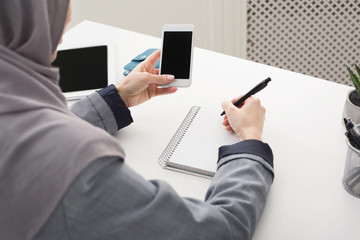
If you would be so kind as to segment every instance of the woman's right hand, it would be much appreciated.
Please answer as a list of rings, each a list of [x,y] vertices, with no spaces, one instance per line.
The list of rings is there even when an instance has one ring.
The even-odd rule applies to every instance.
[[[226,114],[224,118],[223,125],[225,126],[226,130],[235,132],[241,141],[251,139],[262,140],[262,136],[263,126],[265,118],[265,114],[266,110],[261,104],[259,99],[251,97],[245,101],[243,105],[239,108],[233,105],[233,104],[238,98],[231,101],[225,101],[222,103],[222,107]]]

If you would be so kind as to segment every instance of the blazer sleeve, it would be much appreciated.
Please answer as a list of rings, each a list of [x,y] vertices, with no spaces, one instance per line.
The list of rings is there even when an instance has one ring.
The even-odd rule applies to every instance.
[[[80,100],[75,103],[70,107],[70,111],[79,117],[88,122],[92,124],[105,130],[111,134],[113,134],[120,129],[127,126],[133,122],[130,111],[122,100],[113,84],[112,84],[107,87],[88,96]]]
[[[142,178],[119,159],[109,158],[100,159],[94,162],[83,171],[69,189],[53,214],[35,239],[64,239],[133,239],[173,239],[251,239],[265,206],[266,200],[273,178],[272,168],[268,161],[272,161],[272,153],[268,145],[255,140],[224,147],[220,151],[219,168],[210,186],[204,201],[188,198],[182,198],[165,182],[156,180],[148,181]],[[258,149],[255,154],[250,151]],[[222,156],[224,149],[226,154]]]

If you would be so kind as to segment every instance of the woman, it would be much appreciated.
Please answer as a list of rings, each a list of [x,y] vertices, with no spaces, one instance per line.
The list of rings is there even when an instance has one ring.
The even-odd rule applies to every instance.
[[[172,82],[173,76],[161,75],[152,67],[159,57],[158,50],[116,86],[112,85],[93,94],[75,104],[70,112],[58,85],[58,70],[51,67],[51,62],[56,56],[56,49],[66,25],[70,20],[71,8],[68,0],[1,0],[0,5],[0,187],[0,231],[2,239],[214,239],[250,239],[265,206],[267,195],[273,179],[272,163],[273,159],[270,147],[261,141],[265,110],[257,99],[249,98],[239,110],[229,100],[222,103],[226,114],[224,125],[227,130],[234,131],[239,137],[239,143],[219,148],[218,170],[210,186],[204,201],[181,198],[163,181],[147,181],[135,173],[123,162],[124,151],[110,134],[130,124],[132,119],[128,108],[139,104],[155,96],[174,93],[176,88],[160,89],[157,85]]]

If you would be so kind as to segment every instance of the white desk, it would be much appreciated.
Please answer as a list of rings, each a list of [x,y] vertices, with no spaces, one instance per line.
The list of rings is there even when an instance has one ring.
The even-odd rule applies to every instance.
[[[220,115],[222,99],[230,99],[247,91],[259,82],[269,76],[273,79],[266,89],[256,95],[267,109],[263,138],[273,148],[275,169],[275,178],[264,214],[253,239],[277,240],[282,239],[302,240],[339,239],[353,240],[360,239],[359,225],[360,221],[360,199],[353,197],[344,190],[341,182],[346,154],[344,128],[341,123],[342,111],[346,94],[350,87],[312,77],[196,48],[194,53],[193,82],[190,88],[181,89],[173,95],[158,97],[131,109],[134,120],[132,124],[115,135],[126,150],[126,163],[147,179],[162,179],[170,183],[181,196],[203,199],[210,180],[162,169],[158,164],[158,158],[192,105],[209,106],[218,106]],[[113,40],[117,45],[118,77],[122,77],[123,66],[135,56],[148,48],[160,47],[160,39],[96,23],[86,21],[67,32],[63,42],[77,42]]]

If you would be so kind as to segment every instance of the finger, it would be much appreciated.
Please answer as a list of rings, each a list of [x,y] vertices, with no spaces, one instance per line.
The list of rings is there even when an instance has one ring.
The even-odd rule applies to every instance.
[[[156,95],[157,96],[166,95],[174,93],[178,90],[177,89],[176,87],[171,87],[169,88],[157,88]]]
[[[238,97],[233,99],[231,102],[234,103],[240,99],[240,98],[244,96],[242,95],[241,95]],[[241,108],[244,104],[246,100],[245,101],[241,103],[236,105],[237,108]]]
[[[235,107],[240,108],[244,105],[244,102],[241,103]]]
[[[232,103],[236,102],[238,100],[245,95],[241,95],[231,100]]]
[[[228,118],[226,114],[224,117],[224,120],[227,120]]]
[[[225,128],[225,129],[230,132],[234,132],[230,125]]]
[[[143,73],[144,80],[148,85],[153,84],[159,84],[157,85],[167,84],[171,82],[175,79],[173,75],[159,75],[147,73]]]
[[[252,97],[250,97],[244,101],[243,105],[245,105],[249,107],[252,106],[261,105],[260,102],[260,100],[259,99]]]
[[[151,64],[151,66],[154,66],[157,61],[159,60],[161,51],[159,48],[158,50],[157,50],[154,52],[148,57],[146,59],[144,62],[144,64],[147,63]]]
[[[227,115],[224,115],[223,122],[228,121],[228,119]]]
[[[230,125],[228,121],[224,121],[222,123],[224,127],[225,125],[225,127],[229,125]]]
[[[233,104],[232,102],[228,101],[223,101],[222,103],[222,107],[225,112],[225,113],[229,113],[231,111],[235,111],[233,110],[237,109]]]
[[[260,105],[261,105],[261,100],[259,98],[251,97],[251,99],[255,104]]]
[[[157,74],[159,74],[159,69],[155,69],[155,74],[159,75]]]

